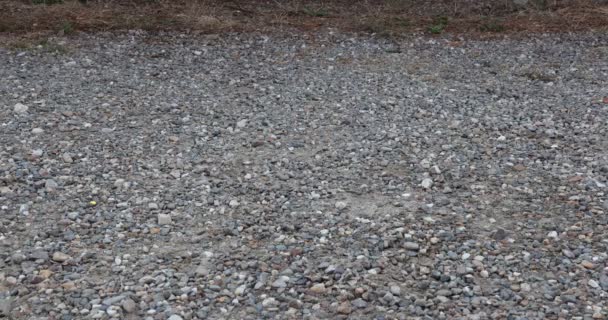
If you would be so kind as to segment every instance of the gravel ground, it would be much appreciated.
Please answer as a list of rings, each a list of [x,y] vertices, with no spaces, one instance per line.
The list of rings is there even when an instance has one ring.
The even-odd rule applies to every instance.
[[[220,37],[171,34],[156,36],[135,32],[119,35],[88,35],[56,39],[31,50],[0,49],[0,314],[17,319],[603,319],[608,316],[608,102],[608,34],[544,35],[523,39],[460,41],[444,38],[412,38],[396,41],[327,32],[308,35],[231,34]]]

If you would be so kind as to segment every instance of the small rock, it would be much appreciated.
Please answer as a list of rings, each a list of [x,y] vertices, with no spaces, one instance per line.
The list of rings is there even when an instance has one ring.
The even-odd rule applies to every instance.
[[[242,285],[238,287],[237,287],[234,292],[234,294],[238,296],[242,296],[245,292],[247,287],[246,285]]]
[[[9,298],[0,298],[0,316],[10,318],[10,315],[12,307],[12,300]]]
[[[44,133],[44,130],[41,128],[33,128],[31,132],[34,134],[40,134]]]
[[[58,252],[60,251],[53,253],[52,260],[54,261],[62,263],[70,259],[72,257],[62,252]]]
[[[133,313],[136,309],[136,304],[131,298],[127,298],[123,300],[121,304],[122,309],[127,313]]]
[[[339,201],[335,203],[335,207],[337,210],[341,210],[345,209],[348,205],[347,203],[342,201]]]
[[[237,128],[244,128],[247,124],[247,119],[243,119],[239,121],[236,124]]]
[[[18,103],[14,105],[14,109],[13,109],[15,113],[22,114],[28,112],[29,107],[23,104],[19,103]]]
[[[353,300],[351,304],[353,307],[361,309],[367,307],[367,302],[364,300],[360,298]]]
[[[68,153],[64,153],[62,156],[62,160],[66,163],[72,163],[73,161],[73,160],[70,154]]]
[[[480,271],[480,276],[483,278],[488,278],[489,276],[489,272],[487,270],[484,270]]]
[[[493,238],[498,241],[501,241],[507,238],[508,236],[508,235],[507,231],[501,228],[498,228],[494,234],[493,233]]]
[[[395,285],[391,285],[390,287],[390,291],[393,295],[398,296],[400,296],[401,292],[401,288],[399,286]]]
[[[325,293],[326,289],[324,284],[322,283],[316,283],[318,284],[314,284],[310,289],[310,291],[316,294],[321,294]]]
[[[351,313],[352,311],[352,307],[349,301],[344,301],[338,306],[336,311],[340,314],[344,314],[347,315]]]
[[[42,269],[44,270],[40,270],[38,275],[44,279],[47,279],[51,277],[53,273],[52,271],[47,269]]]
[[[47,260],[49,257],[49,255],[47,251],[41,250],[35,250],[31,253],[30,257],[31,259],[38,260]]]
[[[116,304],[122,301],[126,297],[123,295],[117,295],[119,296],[110,297],[103,300],[102,303],[104,305],[108,305],[108,306]]]
[[[419,244],[414,242],[405,242],[403,245],[404,248],[408,250],[415,251],[419,250]]]
[[[172,219],[170,214],[158,214],[158,224],[161,225],[169,225],[172,223]]]
[[[44,152],[43,151],[42,149],[33,149],[31,155],[32,153],[32,156],[37,158],[42,156]]]
[[[588,281],[588,285],[593,288],[599,288],[600,286],[600,284],[596,281],[592,279],[591,279],[589,280]]]
[[[431,188],[433,184],[433,180],[429,178],[424,178],[420,184],[420,186],[426,189],[427,189]]]
[[[556,239],[558,238],[558,234],[557,231],[552,231],[548,233],[547,236],[548,238],[552,238]]]
[[[518,164],[513,167],[514,170],[520,172],[526,170],[526,167],[525,166],[521,164]]]
[[[56,181],[52,179],[47,179],[45,182],[45,189],[48,191],[53,191],[57,189],[58,187],[58,185]]]
[[[178,315],[173,314],[175,315],[171,315],[167,320],[182,320],[184,319],[180,316]]]
[[[286,276],[280,276],[279,278],[275,280],[272,284],[272,287],[279,288],[285,288],[287,285],[287,280],[288,282],[290,278]]]
[[[604,274],[602,274],[599,279],[599,283],[603,290],[608,291],[608,275]]]
[[[567,249],[563,249],[562,252],[565,256],[571,259],[575,258],[575,255],[571,250]]]
[[[273,306],[277,304],[277,301],[272,297],[271,297],[264,299],[262,302],[262,306],[265,307],[269,307]]]
[[[179,170],[172,170],[170,173],[170,174],[173,178],[178,179],[181,177],[181,171]]]

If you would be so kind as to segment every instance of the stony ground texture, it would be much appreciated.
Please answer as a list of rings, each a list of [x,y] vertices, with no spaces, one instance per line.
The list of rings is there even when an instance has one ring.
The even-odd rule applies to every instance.
[[[133,32],[121,35],[82,35],[68,39],[53,39],[32,50],[0,48],[0,314],[17,319],[603,319],[608,317],[608,102],[608,38],[605,34],[550,35],[523,39],[460,41],[447,37],[392,40],[342,34],[185,36],[176,34],[156,36]]]

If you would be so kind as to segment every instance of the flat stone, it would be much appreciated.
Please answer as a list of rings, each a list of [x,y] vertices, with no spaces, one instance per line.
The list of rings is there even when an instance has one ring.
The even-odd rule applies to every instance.
[[[403,247],[408,250],[415,251],[419,250],[419,244],[415,242],[408,242],[410,241],[403,243]]]
[[[114,305],[126,298],[126,296],[122,295],[117,295],[119,296],[110,297],[103,300],[102,303],[104,305]]]
[[[58,262],[64,262],[71,259],[71,256],[68,255],[62,252],[55,252],[52,257],[52,260]]]
[[[161,225],[169,225],[173,222],[172,221],[171,215],[167,214],[158,214],[158,224]]]
[[[360,309],[368,307],[367,306],[367,302],[364,300],[360,298],[356,299],[351,302],[351,305],[355,307]]]
[[[285,288],[287,285],[287,280],[288,282],[290,278],[286,276],[280,276],[279,278],[275,280],[272,284],[272,287],[279,288]]]
[[[310,289],[310,291],[316,294],[322,294],[326,292],[326,289],[324,284],[322,283],[316,283],[318,284],[314,284]]]

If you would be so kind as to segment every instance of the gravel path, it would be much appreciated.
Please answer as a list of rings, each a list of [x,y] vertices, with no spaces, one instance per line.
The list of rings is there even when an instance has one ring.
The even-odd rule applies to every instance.
[[[187,36],[172,34],[156,37],[134,32],[122,35],[83,35],[69,39],[54,39],[34,50],[0,50],[0,314],[18,319],[603,319],[608,318],[608,103],[602,101],[608,94],[608,35],[591,34],[539,36],[521,40],[456,41],[440,38],[413,38],[397,42],[343,34]]]

